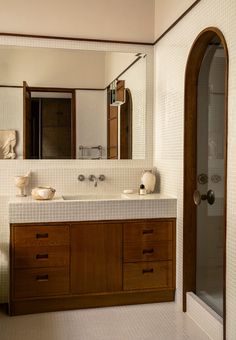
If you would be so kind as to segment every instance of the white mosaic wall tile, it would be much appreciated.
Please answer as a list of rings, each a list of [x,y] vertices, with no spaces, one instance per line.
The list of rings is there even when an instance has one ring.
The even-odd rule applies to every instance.
[[[236,185],[236,159],[235,155],[236,133],[236,60],[236,0],[203,0],[186,16],[156,45],[155,52],[155,90],[154,95],[155,99],[154,130],[154,164],[160,172],[161,180],[161,191],[178,197],[177,214],[177,300],[181,305],[182,299],[182,264],[183,242],[183,161],[184,107],[184,78],[188,55],[193,42],[199,33],[207,27],[214,26],[219,28],[225,36],[229,52],[229,88],[228,155],[228,171],[227,224],[227,319],[227,340],[236,340],[236,325],[235,321],[236,299],[236,273],[235,268],[236,250],[235,246],[236,236],[236,203],[235,199]]]

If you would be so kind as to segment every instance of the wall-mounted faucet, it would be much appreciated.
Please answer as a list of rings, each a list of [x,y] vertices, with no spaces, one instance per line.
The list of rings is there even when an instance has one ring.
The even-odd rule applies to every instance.
[[[94,182],[94,186],[97,187],[98,180],[99,181],[104,181],[105,179],[105,175],[101,174],[98,178],[94,175],[89,175],[88,179],[90,180],[88,181]],[[85,176],[82,174],[81,173],[78,177],[79,182],[80,181],[84,181],[85,180]]]
[[[88,177],[89,181],[94,182],[94,186],[97,187],[97,184],[98,180],[96,176],[94,175],[89,175],[89,179]]]

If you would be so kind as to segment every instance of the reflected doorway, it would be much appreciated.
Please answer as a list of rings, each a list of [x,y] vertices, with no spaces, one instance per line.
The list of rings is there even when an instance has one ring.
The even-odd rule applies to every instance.
[[[24,83],[23,89],[24,119],[24,159],[71,159],[75,158],[76,143],[75,120],[75,90],[59,89],[54,89],[29,87],[25,81]]]

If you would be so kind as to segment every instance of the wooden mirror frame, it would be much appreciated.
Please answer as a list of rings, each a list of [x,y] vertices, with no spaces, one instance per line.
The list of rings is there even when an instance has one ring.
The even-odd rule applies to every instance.
[[[202,62],[208,45],[212,38],[216,36],[219,38],[224,49],[226,58],[225,77],[225,139],[224,143],[225,165],[225,177],[224,181],[225,189],[225,194],[224,211],[225,215],[224,228],[224,257],[223,302],[223,312],[224,334],[224,340],[226,337],[226,260],[226,213],[227,191],[227,134],[228,100],[228,67],[229,63],[228,50],[225,38],[220,30],[214,27],[210,27],[205,29],[198,35],[191,48],[188,58],[185,74],[185,103],[184,126],[184,186],[183,190],[184,194],[183,233],[183,311],[186,312],[186,293],[191,291],[196,292],[196,207],[194,204],[192,196],[196,186],[197,164],[196,165],[197,147],[197,106],[198,84],[198,78]]]

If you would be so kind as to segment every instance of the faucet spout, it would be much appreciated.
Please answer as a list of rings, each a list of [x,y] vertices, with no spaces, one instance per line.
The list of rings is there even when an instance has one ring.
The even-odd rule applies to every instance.
[[[94,182],[94,187],[97,187],[98,180],[96,176],[94,175],[90,175],[89,177],[89,181]]]

